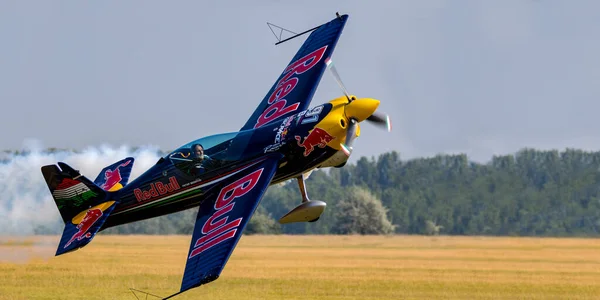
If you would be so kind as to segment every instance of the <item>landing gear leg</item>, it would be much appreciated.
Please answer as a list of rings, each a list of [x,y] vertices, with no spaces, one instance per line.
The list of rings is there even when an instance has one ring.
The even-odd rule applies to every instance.
[[[322,201],[316,200],[309,200],[306,190],[303,174],[296,178],[297,179],[299,187],[302,197],[302,203],[293,209],[285,215],[279,219],[279,223],[284,224],[296,222],[314,222],[318,220],[325,209],[326,203]]]
[[[303,174],[300,175],[300,176],[296,178],[298,183],[302,198],[302,203],[308,202],[310,201],[308,197],[305,185]]]

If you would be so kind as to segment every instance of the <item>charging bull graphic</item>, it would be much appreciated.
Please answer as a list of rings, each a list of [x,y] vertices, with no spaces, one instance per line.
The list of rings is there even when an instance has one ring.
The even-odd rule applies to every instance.
[[[321,128],[314,128],[305,138],[303,142],[301,142],[301,136],[295,136],[296,141],[297,139],[298,146],[303,147],[305,150],[303,154],[306,157],[313,151],[315,146],[322,148],[324,148],[330,141],[334,139],[334,137]]]
[[[76,226],[78,230],[66,244],[63,248],[67,248],[76,238],[79,241],[84,238],[90,238],[91,234],[87,232],[92,226],[103,214],[102,210],[97,208],[87,210],[86,214],[80,223]]]
[[[120,173],[120,167],[124,167],[130,164],[132,160],[128,160],[128,161],[117,166],[114,170],[109,170],[111,169],[106,170],[104,175],[105,177],[105,183],[101,185],[101,188],[105,190],[109,190],[111,189],[117,184],[122,181],[122,177]]]

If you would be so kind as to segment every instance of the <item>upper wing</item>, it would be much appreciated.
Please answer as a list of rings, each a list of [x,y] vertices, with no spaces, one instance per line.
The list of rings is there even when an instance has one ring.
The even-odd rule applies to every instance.
[[[242,234],[243,230],[257,207],[275,172],[280,156],[271,156],[249,164],[225,180],[223,184],[214,188],[211,195],[200,205],[189,251],[181,288],[179,293],[212,281],[218,278],[228,259]]]
[[[277,81],[270,90],[241,130],[257,128],[276,120],[304,110],[309,106],[310,102],[326,66],[324,62],[326,58],[331,56],[349,15],[343,15],[329,22],[322,25],[314,31],[310,35],[296,54],[290,63],[284,70]]]

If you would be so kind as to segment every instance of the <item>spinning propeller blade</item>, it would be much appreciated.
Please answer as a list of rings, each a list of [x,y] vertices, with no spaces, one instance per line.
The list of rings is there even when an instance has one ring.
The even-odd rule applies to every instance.
[[[388,132],[391,132],[391,122],[389,117],[387,114],[375,112],[370,116],[366,119],[371,122],[375,125],[380,127],[384,127]]]
[[[346,137],[345,143],[341,144],[343,152],[348,156],[350,156],[352,149],[352,144],[355,137],[356,131],[356,125],[358,124],[354,118],[350,118],[349,121]]]
[[[343,92],[344,94],[347,98],[350,103],[352,100],[345,87],[337,71],[333,62],[330,58],[328,58],[324,61],[331,72],[334,78]]]
[[[356,131],[358,124],[357,120],[351,116],[349,116],[349,122],[345,142],[341,144],[342,150],[347,156],[350,156],[352,149],[352,144],[355,137]],[[370,116],[365,119],[368,121],[379,127],[384,127],[389,133],[391,130],[391,123],[389,115],[381,112],[373,112]],[[343,83],[340,76],[337,71],[333,62],[330,58],[326,58],[325,62],[332,75],[348,100],[348,104],[352,102],[355,98],[350,96]]]

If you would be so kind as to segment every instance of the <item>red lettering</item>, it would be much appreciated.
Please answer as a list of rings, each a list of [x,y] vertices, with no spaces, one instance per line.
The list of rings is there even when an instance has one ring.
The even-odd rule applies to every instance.
[[[155,197],[159,196],[158,192],[156,191],[155,184],[151,183],[150,185],[151,187],[150,191],[151,197]]]
[[[189,257],[189,259],[219,244],[224,241],[234,237],[236,233],[237,229],[237,228],[229,231],[223,234],[208,242],[197,248],[192,251]]]
[[[255,185],[262,174],[263,168],[261,168],[228,185],[221,190],[218,196],[214,206],[216,210],[220,210],[226,205],[227,205],[234,199],[242,196],[252,189]],[[227,194],[231,191],[233,191],[228,197]]]
[[[206,234],[224,225],[227,221],[228,217],[226,216],[216,222],[215,221],[216,219],[229,212],[232,210],[235,203],[231,203],[226,206],[218,210],[211,216],[209,218],[204,224],[202,228],[202,234]]]
[[[279,100],[268,107],[259,117],[255,128],[259,127],[289,112],[295,111],[298,107],[300,103],[295,103],[289,106],[285,107],[288,102],[284,99]]]
[[[165,186],[162,182],[158,182],[156,183],[156,187],[157,189],[159,194],[161,194],[161,195],[166,193],[167,192],[167,188]],[[169,185],[170,184],[165,185],[168,187]]]
[[[134,189],[134,194],[138,202],[144,201],[156,197],[161,196],[170,192],[180,189],[179,184],[174,176],[169,177],[169,183],[165,183],[161,182],[150,183],[149,189],[144,191],[138,188]]]
[[[195,245],[195,247],[199,247],[200,246],[206,242],[220,235],[229,230],[237,227],[241,224],[242,218],[238,218],[238,219],[228,223],[224,226],[218,228],[204,236],[198,239]]]
[[[310,69],[320,61],[324,53],[328,46],[323,46],[290,65],[285,69],[284,73],[289,71],[294,70],[292,73],[301,74]]]
[[[146,198],[143,195],[142,191],[138,188],[134,190],[134,194],[136,198],[137,201],[139,202],[144,200]]]
[[[263,167],[249,174],[222,188],[215,202],[214,207],[216,211],[205,222],[201,230],[203,236],[198,239],[194,245],[194,249],[190,253],[189,259],[235,236],[238,226],[242,223],[242,218],[238,218],[231,222],[227,223],[228,219],[227,213],[231,212],[235,204],[233,200],[244,195],[254,188],[262,173]]]
[[[177,190],[181,188],[180,187],[175,177],[174,178],[173,176],[169,178],[169,181],[171,186],[173,190]]]
[[[296,74],[301,74],[309,70],[321,60],[328,46],[323,46],[289,65],[284,71],[283,74],[285,74],[278,82],[275,89],[270,96],[268,100],[269,107],[267,107],[259,117],[254,128],[258,128],[271,121],[298,109],[299,103],[292,104],[286,107],[287,101],[283,98],[293,91],[299,81],[297,77],[291,77]]]
[[[269,99],[268,104],[272,104],[275,101],[279,100],[283,98],[292,91],[298,82],[298,78],[292,78],[288,80],[279,85],[277,89],[274,92]]]

